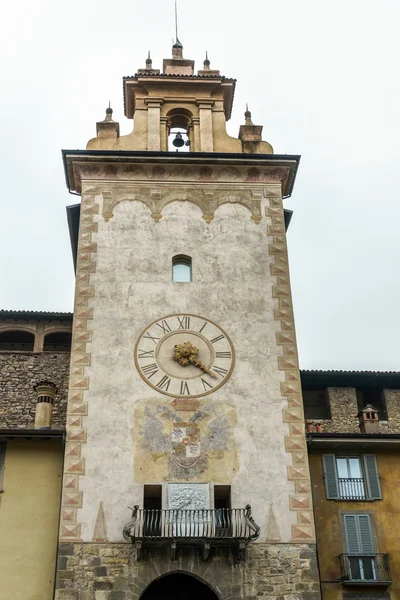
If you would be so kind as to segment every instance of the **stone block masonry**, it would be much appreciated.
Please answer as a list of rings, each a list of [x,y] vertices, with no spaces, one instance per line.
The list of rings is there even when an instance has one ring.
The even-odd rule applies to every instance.
[[[258,600],[264,598],[271,600],[319,600],[320,594],[315,545],[297,544],[270,544],[256,543],[248,546],[245,561],[237,563],[228,549],[217,549],[209,561],[202,561],[197,549],[179,550],[176,561],[169,560],[167,548],[151,549],[140,563],[136,561],[134,549],[129,544],[60,543],[58,554],[58,568],[55,600],[137,600],[153,581],[167,574],[180,572],[192,575],[205,583],[223,600]]]
[[[36,403],[36,394],[34,388],[37,383],[44,380],[54,383],[58,390],[55,398],[53,414],[53,426],[64,428],[66,419],[67,396],[69,372],[70,354],[61,352],[34,353],[30,352],[0,352],[0,428],[25,428],[34,426]]]

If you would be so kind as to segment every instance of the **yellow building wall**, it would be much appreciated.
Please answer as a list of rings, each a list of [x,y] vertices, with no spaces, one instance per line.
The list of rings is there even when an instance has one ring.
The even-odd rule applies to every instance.
[[[323,474],[322,453],[313,453],[309,455],[314,506],[318,556],[323,600],[342,600],[342,593],[363,593],[367,594],[389,592],[392,600],[400,600],[400,500],[399,493],[400,471],[400,455],[393,452],[375,452],[370,448],[367,453],[374,453],[376,457],[382,492],[382,500],[368,501],[343,501],[327,500]],[[356,587],[344,586],[336,581],[341,576],[339,560],[337,556],[346,551],[341,525],[340,512],[368,512],[372,517],[377,548],[377,553],[389,553],[391,575],[393,582],[391,586],[385,587],[364,584]],[[343,455],[356,456],[357,452],[334,452]]]
[[[61,440],[41,441],[32,440],[24,441],[15,440],[7,442],[2,492],[0,503],[0,600],[53,600],[54,584],[63,457],[63,448]]]

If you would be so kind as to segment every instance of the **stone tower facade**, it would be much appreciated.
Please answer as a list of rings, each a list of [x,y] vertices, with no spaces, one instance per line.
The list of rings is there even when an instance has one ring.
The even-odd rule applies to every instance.
[[[171,59],[164,60],[162,74],[149,59],[134,77],[124,77],[125,115],[134,119],[134,131],[123,138],[109,108],[105,120],[97,123],[97,137],[89,141],[86,151],[63,151],[70,190],[81,195],[73,333],[56,599],[61,600],[115,600],[157,597],[217,596],[220,600],[259,597],[318,598],[313,515],[287,255],[283,198],[291,193],[300,157],[274,155],[271,145],[261,139],[262,127],[253,124],[249,110],[236,140],[226,134],[226,123],[231,113],[235,82],[210,68],[208,58],[196,76],[193,61],[184,59],[180,42],[175,43]],[[168,136],[175,127],[187,134],[190,152],[168,152]]]

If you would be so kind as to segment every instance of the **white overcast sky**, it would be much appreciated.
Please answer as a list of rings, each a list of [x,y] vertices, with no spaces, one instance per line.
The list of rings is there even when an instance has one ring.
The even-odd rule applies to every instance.
[[[179,35],[187,58],[195,59],[198,69],[208,49],[212,67],[238,80],[233,115],[228,125],[229,134],[237,136],[247,101],[255,123],[264,125],[263,137],[273,145],[276,153],[303,155],[294,192],[285,205],[295,212],[288,234],[292,282],[301,368],[399,370],[400,325],[399,222],[398,160],[400,131],[399,37],[400,3],[396,0],[283,0],[279,2],[268,0],[179,0]],[[174,33],[173,0],[68,0],[21,0],[3,5],[0,42],[1,112],[0,162],[1,180],[0,240],[2,263],[0,274],[0,308],[60,311],[72,311],[74,279],[65,208],[80,199],[67,193],[60,149],[84,149],[110,99],[123,135],[131,131],[133,123],[123,116],[122,76],[135,74],[151,49],[154,67],[161,67],[163,57],[169,57]]]

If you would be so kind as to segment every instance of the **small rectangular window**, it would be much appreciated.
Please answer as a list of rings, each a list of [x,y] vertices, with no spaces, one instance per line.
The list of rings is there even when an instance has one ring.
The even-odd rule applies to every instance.
[[[303,389],[303,398],[305,417],[307,419],[327,419],[330,417],[326,390],[322,389],[315,390]]]
[[[323,459],[324,475],[326,491],[326,495],[328,499],[357,500],[373,500],[382,498],[376,456],[372,454],[366,454],[362,456],[337,456],[333,454],[324,454]]]

